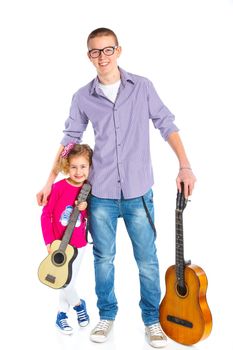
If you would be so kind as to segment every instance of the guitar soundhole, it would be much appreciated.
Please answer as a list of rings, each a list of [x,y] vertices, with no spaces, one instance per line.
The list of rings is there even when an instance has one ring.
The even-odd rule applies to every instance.
[[[185,297],[187,294],[187,288],[184,284],[184,286],[181,286],[177,285],[177,292],[180,296]]]
[[[57,251],[56,253],[55,251],[52,257],[53,261],[54,264],[60,266],[58,265],[62,265],[64,264],[66,259],[64,254],[63,252]]]

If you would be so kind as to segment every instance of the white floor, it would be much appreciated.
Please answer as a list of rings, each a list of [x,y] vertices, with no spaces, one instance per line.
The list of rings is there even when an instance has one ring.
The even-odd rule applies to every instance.
[[[57,310],[57,296],[55,291],[41,284],[37,277],[37,267],[46,254],[40,227],[41,208],[37,206],[35,196],[45,183],[61,138],[72,93],[95,77],[87,59],[85,38],[90,31],[100,26],[108,26],[117,32],[123,49],[120,67],[151,79],[162,98],[174,114],[198,181],[192,200],[185,211],[185,257],[204,268],[209,281],[207,298],[213,317],[213,330],[209,338],[191,347],[196,350],[233,350],[232,293],[232,200],[233,196],[232,137],[231,121],[233,113],[232,105],[233,53],[232,37],[233,29],[233,0],[200,1],[164,0],[133,1],[133,12],[129,2],[118,0],[113,12],[109,12],[110,1],[51,1],[12,0],[0,2],[1,49],[1,101],[0,105],[1,125],[1,156],[2,172],[0,210],[1,215],[0,268],[0,349],[13,350],[120,350],[125,349],[142,350],[151,349],[144,340],[144,329],[140,314],[138,277],[130,243],[124,228],[119,223],[116,263],[116,291],[119,307],[112,338],[106,344],[94,344],[89,341],[89,333],[98,320],[94,287],[93,257],[90,245],[84,260],[78,283],[80,294],[86,301],[91,319],[90,325],[85,329],[80,329],[71,314],[70,320],[76,331],[71,337],[58,334],[54,324]],[[161,271],[161,287],[164,294],[164,277],[167,267],[174,263],[174,213],[178,164],[170,149],[154,129],[151,122],[151,150],[155,181],[154,189],[158,251]],[[93,146],[94,138],[90,124],[83,141]],[[170,340],[166,350],[187,348]]]
[[[101,344],[92,343],[89,339],[89,333],[98,321],[98,312],[96,306],[96,299],[94,291],[94,277],[92,251],[92,247],[88,246],[80,273],[79,288],[81,296],[86,300],[91,322],[86,328],[80,328],[77,323],[74,312],[70,311],[69,320],[75,330],[73,335],[67,336],[59,333],[55,326],[55,320],[57,309],[57,291],[41,284],[37,278],[37,265],[45,254],[44,247],[38,248],[34,257],[33,250],[28,253],[28,260],[19,261],[14,263],[6,277],[3,270],[2,278],[12,279],[12,290],[2,289],[5,293],[2,299],[3,314],[1,316],[1,341],[4,345],[1,349],[14,350],[20,348],[24,349],[43,350],[51,349],[62,350],[95,350],[120,350],[124,349],[145,350],[152,349],[146,342],[138,304],[139,298],[137,272],[128,240],[123,240],[119,239],[118,246],[122,245],[116,257],[116,292],[118,297],[119,309],[112,334],[108,342]],[[210,337],[192,347],[194,350],[233,349],[232,345],[228,341],[231,330],[231,324],[227,321],[230,317],[228,302],[228,295],[230,291],[223,296],[218,296],[214,285],[211,281],[209,289],[208,300],[213,316],[213,330]],[[176,343],[169,339],[167,350],[182,349],[189,348]],[[161,281],[163,289],[163,277]]]

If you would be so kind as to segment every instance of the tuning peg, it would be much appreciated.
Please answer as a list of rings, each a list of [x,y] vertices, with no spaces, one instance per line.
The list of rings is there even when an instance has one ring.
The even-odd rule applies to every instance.
[[[184,261],[185,265],[191,265],[191,260],[189,259],[190,260],[186,260]]]

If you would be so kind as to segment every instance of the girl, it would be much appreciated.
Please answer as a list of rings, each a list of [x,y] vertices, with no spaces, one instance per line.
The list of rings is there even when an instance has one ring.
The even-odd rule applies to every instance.
[[[58,171],[69,176],[59,181],[54,184],[47,204],[44,206],[41,217],[41,223],[44,240],[47,247],[48,253],[50,253],[50,245],[56,239],[61,240],[68,224],[69,218],[75,204],[76,198],[80,191],[89,174],[89,170],[92,162],[92,150],[87,144],[68,144],[64,149],[60,156],[58,164]],[[78,296],[75,286],[76,279],[87,241],[86,240],[86,214],[87,202],[83,202],[78,205],[80,213],[71,237],[69,244],[78,248],[78,254],[72,265],[72,277],[70,283],[64,288],[60,289],[59,300],[59,310],[57,314],[56,325],[61,332],[65,334],[70,334],[74,331],[67,321],[67,313],[71,305],[77,313],[77,319],[80,326],[83,327],[89,323],[89,317],[87,313],[85,301]]]

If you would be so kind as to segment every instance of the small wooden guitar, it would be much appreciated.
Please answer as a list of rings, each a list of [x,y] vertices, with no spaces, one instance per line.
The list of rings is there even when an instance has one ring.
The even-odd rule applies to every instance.
[[[41,282],[46,285],[55,289],[66,287],[69,283],[71,279],[72,275],[72,264],[78,253],[77,249],[69,244],[79,213],[79,209],[75,206],[71,214],[68,225],[63,236],[62,240],[56,240],[52,242],[51,247],[51,253],[43,260],[39,266],[38,271],[38,277]],[[77,198],[77,204],[86,201],[89,193],[90,193],[91,187],[89,184],[85,183],[82,188]]]
[[[206,298],[206,293],[208,281],[205,273],[199,266],[191,264],[191,261],[185,262],[184,257],[183,230],[183,211],[186,207],[187,201],[184,197],[183,192],[183,183],[182,186],[182,192],[177,192],[176,207],[176,261],[175,265],[169,267],[166,272],[166,292],[160,306],[160,322],[164,331],[170,338],[179,343],[186,345],[192,345],[208,337],[212,328],[212,316]]]

